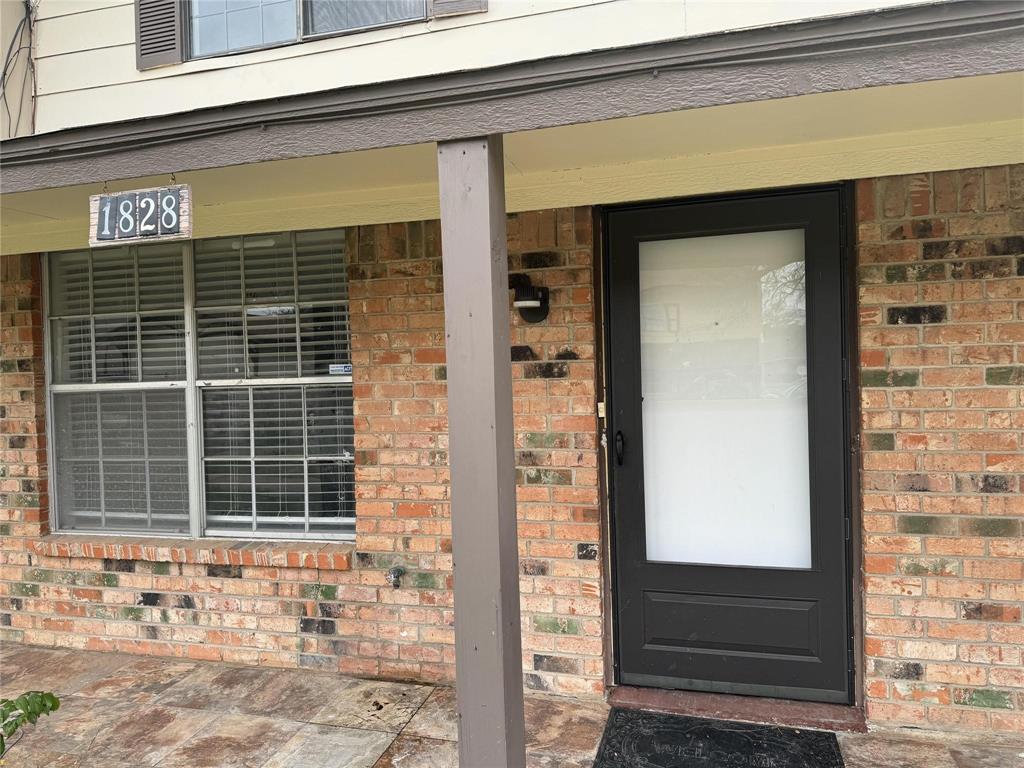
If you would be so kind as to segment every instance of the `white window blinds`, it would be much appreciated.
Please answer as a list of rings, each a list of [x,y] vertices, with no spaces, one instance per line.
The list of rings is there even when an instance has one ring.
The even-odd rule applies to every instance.
[[[50,380],[56,500],[60,527],[70,530],[149,531],[156,533],[293,537],[350,536],[354,531],[354,460],[345,241],[343,229],[214,239],[193,242],[51,254],[48,261]],[[194,408],[198,425],[190,434],[185,413]]]

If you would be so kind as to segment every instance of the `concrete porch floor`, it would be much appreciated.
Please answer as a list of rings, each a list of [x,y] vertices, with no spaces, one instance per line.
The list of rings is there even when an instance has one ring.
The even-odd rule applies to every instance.
[[[317,671],[243,667],[217,663],[34,647],[8,643],[0,645],[0,698],[31,690],[50,690],[62,697],[61,709],[29,730],[4,760],[2,768],[137,768],[144,766],[163,768],[457,768],[454,692],[450,687],[363,680]],[[898,732],[838,735],[847,768],[1024,768],[1024,740],[929,738]],[[582,768],[591,766],[609,710],[603,702],[533,694],[526,696],[528,768]]]

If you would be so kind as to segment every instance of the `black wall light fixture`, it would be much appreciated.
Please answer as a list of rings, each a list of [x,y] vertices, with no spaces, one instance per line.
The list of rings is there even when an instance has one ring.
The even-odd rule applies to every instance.
[[[509,286],[514,292],[513,306],[517,309],[522,319],[528,323],[537,323],[547,319],[549,312],[549,289],[541,286],[533,286],[528,275],[521,273],[514,273],[509,275]]]

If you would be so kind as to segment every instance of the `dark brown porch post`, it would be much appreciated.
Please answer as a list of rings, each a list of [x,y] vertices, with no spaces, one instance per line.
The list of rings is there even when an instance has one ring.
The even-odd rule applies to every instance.
[[[440,143],[438,149],[447,360],[456,650],[456,681],[459,722],[459,763],[462,768],[524,768],[525,750],[516,517],[506,233],[502,136],[493,136]]]

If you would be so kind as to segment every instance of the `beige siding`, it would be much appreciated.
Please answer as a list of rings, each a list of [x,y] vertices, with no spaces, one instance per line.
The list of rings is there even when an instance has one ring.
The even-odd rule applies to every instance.
[[[141,72],[135,68],[134,3],[123,0],[41,0],[36,30],[38,83],[37,132],[47,132],[80,125],[114,121],[238,102],[489,66],[751,26],[783,22],[813,16],[850,12],[882,5],[906,4],[912,0],[850,0],[771,2],[742,2],[699,0],[490,0],[489,12],[370,31],[231,56],[217,57]]]

